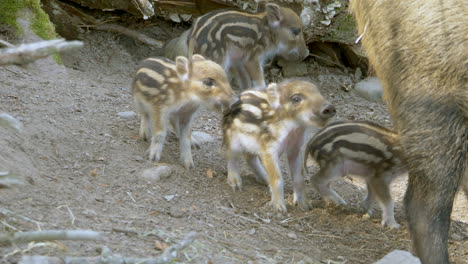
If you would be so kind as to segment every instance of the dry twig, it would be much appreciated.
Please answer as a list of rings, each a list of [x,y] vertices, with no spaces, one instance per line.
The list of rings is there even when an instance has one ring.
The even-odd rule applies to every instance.
[[[46,231],[18,232],[11,234],[0,234],[0,244],[5,245],[9,245],[19,243],[25,243],[33,241],[42,241],[65,240],[96,240],[100,239],[100,233],[95,231],[87,230],[48,230]]]
[[[107,248],[103,248],[101,256],[95,257],[59,257],[37,256],[23,256],[19,262],[19,264],[35,264],[39,263],[44,264],[54,264],[58,263],[63,264],[121,264],[129,263],[150,264],[160,264],[173,263],[180,251],[185,248],[193,242],[197,234],[194,232],[190,232],[183,240],[178,243],[166,248],[160,256],[153,258],[127,258],[116,255],[112,255],[112,252]]]
[[[0,49],[0,65],[19,64],[26,64],[45,57],[49,56],[58,52],[62,52],[71,50],[83,47],[83,42],[79,41],[67,41],[63,39],[53,39],[55,40],[50,40],[31,43],[23,44],[19,46],[4,49]]]
[[[94,26],[92,27],[96,30],[97,30],[113,32],[122,34],[137,40],[147,45],[156,47],[157,48],[161,48],[164,46],[164,42],[157,40],[154,39],[138,32],[124,27],[119,25],[113,24],[103,24]]]

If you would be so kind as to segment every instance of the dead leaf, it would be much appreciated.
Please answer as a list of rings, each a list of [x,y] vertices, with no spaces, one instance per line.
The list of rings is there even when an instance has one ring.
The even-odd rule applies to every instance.
[[[213,175],[213,171],[210,167],[206,172],[207,177],[211,179],[211,178],[215,177]]]
[[[94,176],[98,176],[98,170],[97,169],[93,169],[90,173],[90,175],[96,177]]]
[[[169,245],[167,243],[160,241],[155,241],[155,248],[158,250],[162,251],[168,247]]]
[[[151,216],[156,216],[160,214],[160,212],[158,211],[152,211],[152,212],[148,214]]]

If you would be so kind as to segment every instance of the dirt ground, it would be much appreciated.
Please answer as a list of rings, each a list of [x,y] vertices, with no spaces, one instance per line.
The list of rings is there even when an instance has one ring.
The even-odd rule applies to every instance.
[[[308,179],[317,169],[310,164],[307,179],[307,196],[313,206],[312,210],[304,212],[292,206],[292,189],[291,180],[284,169],[286,199],[288,203],[288,213],[283,215],[274,212],[268,204],[270,197],[267,187],[257,184],[248,169],[243,170],[244,191],[235,193],[226,182],[226,163],[221,151],[220,113],[203,112],[195,123],[194,130],[209,133],[216,140],[193,150],[196,169],[186,171],[177,165],[179,152],[176,137],[170,133],[163,154],[162,162],[172,165],[174,172],[169,177],[158,182],[148,182],[141,177],[142,170],[156,166],[145,157],[149,144],[138,137],[139,120],[137,116],[126,118],[118,116],[119,112],[134,111],[129,90],[132,74],[138,61],[149,56],[162,54],[162,50],[149,48],[130,39],[105,32],[89,32],[84,39],[86,47],[75,53],[62,55],[64,65],[58,65],[51,59],[41,60],[26,67],[10,66],[0,68],[0,112],[8,112],[23,122],[25,127],[23,134],[0,129],[0,170],[11,170],[23,176],[25,184],[14,189],[0,189],[0,207],[13,211],[14,215],[0,215],[0,228],[1,232],[59,229],[87,229],[103,232],[102,241],[68,241],[30,245],[24,244],[0,248],[3,263],[14,263],[23,255],[74,256],[98,256],[100,247],[107,246],[114,253],[130,257],[148,257],[160,255],[162,248],[177,242],[191,231],[197,231],[197,238],[177,259],[183,263],[372,263],[394,249],[411,250],[411,243],[403,212],[402,199],[406,186],[406,178],[400,178],[393,183],[392,189],[396,202],[396,218],[403,228],[395,230],[380,227],[380,210],[370,219],[364,219],[358,205],[365,195],[364,184],[358,179],[343,179],[336,182],[333,187],[351,205],[349,209],[324,206],[319,197],[311,188]],[[321,67],[311,58],[307,58],[308,78],[320,85],[322,91],[337,108],[339,119],[368,119],[387,126],[391,124],[384,104],[368,102],[354,94],[354,70]],[[461,264],[468,263],[468,201],[460,193],[455,204],[449,245],[452,262]],[[160,25],[149,28],[155,38],[166,40],[178,34],[182,29],[162,21]],[[276,66],[272,65],[267,71],[269,81],[282,79]],[[20,215],[38,221],[40,225],[24,220]]]

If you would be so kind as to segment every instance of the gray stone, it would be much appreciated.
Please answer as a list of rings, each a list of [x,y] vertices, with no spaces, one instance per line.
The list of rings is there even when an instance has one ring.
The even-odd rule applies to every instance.
[[[131,118],[137,115],[136,114],[136,113],[132,111],[128,111],[124,112],[120,112],[117,114],[119,117],[126,118]]]
[[[377,102],[382,100],[383,93],[383,89],[379,80],[377,77],[370,77],[358,82],[355,86],[355,90],[358,95],[369,101]]]
[[[455,241],[462,241],[463,239],[463,237],[455,233],[454,232],[451,236],[451,239]]]
[[[291,232],[287,234],[288,237],[292,239],[297,239],[297,235],[295,233]]]
[[[210,143],[215,141],[215,140],[210,134],[200,131],[193,131],[191,135],[191,140],[193,145],[194,144],[200,146],[205,143]]]
[[[175,218],[180,218],[185,216],[186,212],[183,210],[182,210],[175,206],[174,206],[170,208],[169,215]]]
[[[163,179],[167,178],[171,176],[173,172],[173,168],[169,166],[165,165],[161,165],[156,167],[144,170],[141,176],[142,178],[151,182],[157,182]]]
[[[168,201],[174,200],[173,199],[177,196],[175,195],[167,195],[163,197]]]
[[[278,60],[278,64],[281,68],[282,66],[283,75],[284,77],[288,77],[303,76],[307,74],[307,66],[305,63],[297,61],[288,61],[281,59]]]
[[[421,264],[420,260],[416,257],[411,254],[410,252],[401,250],[394,250],[386,255],[380,260],[374,263],[375,264]]]
[[[360,67],[357,67],[355,71],[354,76],[356,82],[360,81],[362,77],[362,71]]]
[[[0,127],[12,128],[18,132],[21,132],[23,129],[23,124],[17,119],[10,115],[6,113],[0,113]]]

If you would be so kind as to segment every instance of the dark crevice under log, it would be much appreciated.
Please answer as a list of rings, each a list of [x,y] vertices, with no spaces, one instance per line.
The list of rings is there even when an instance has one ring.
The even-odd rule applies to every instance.
[[[365,76],[369,69],[368,60],[357,52],[357,48],[353,48],[352,46],[341,43],[335,42],[330,42],[314,41],[308,45],[311,55],[316,58],[317,62],[323,65],[333,67],[348,68],[352,68],[354,69],[359,67]]]

